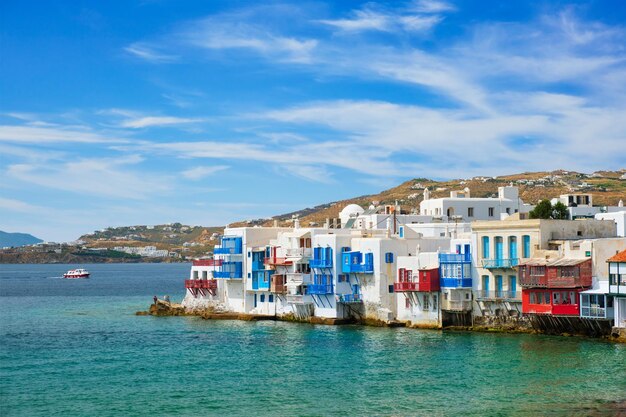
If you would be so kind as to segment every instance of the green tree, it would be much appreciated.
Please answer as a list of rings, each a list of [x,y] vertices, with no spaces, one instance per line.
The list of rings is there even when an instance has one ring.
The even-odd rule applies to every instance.
[[[552,219],[565,220],[569,219],[569,213],[567,208],[562,202],[558,202],[553,206],[549,200],[545,199],[541,200],[533,210],[529,212],[529,217],[532,219]]]
[[[568,220],[569,218],[569,213],[567,208],[562,202],[558,202],[553,206],[552,207],[552,218],[555,219],[564,220]]]
[[[534,209],[529,212],[529,217],[532,219],[551,219],[553,209],[550,201],[546,199],[540,201]]]

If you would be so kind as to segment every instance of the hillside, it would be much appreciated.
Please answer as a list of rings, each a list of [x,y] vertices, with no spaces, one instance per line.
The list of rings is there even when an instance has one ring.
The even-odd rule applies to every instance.
[[[17,247],[39,243],[44,241],[30,234],[22,233],[11,233],[0,231],[0,248],[5,247]]]
[[[218,242],[217,235],[222,235],[223,227],[188,226],[179,223],[152,226],[142,225],[118,227],[112,227],[89,234],[84,235],[79,238],[87,248],[105,248],[109,249],[120,246],[139,247],[154,246],[158,249],[164,249],[177,252],[185,256],[202,256],[211,251]]]
[[[335,218],[346,205],[354,203],[366,207],[373,203],[378,205],[391,204],[397,201],[405,212],[410,212],[419,208],[419,204],[423,199],[423,188],[429,188],[432,198],[448,197],[451,191],[469,188],[472,197],[497,197],[498,187],[512,184],[518,186],[522,200],[533,205],[542,199],[550,199],[566,193],[592,193],[595,205],[617,205],[620,199],[626,201],[626,179],[621,179],[626,171],[601,171],[589,174],[560,170],[549,172],[529,172],[493,177],[477,177],[444,181],[437,181],[425,178],[416,178],[405,182],[395,187],[376,194],[351,198],[276,216],[271,220],[262,220],[236,223],[230,226],[257,224],[270,225],[277,219],[280,225],[289,225],[293,216],[299,216],[303,227],[313,224],[322,225],[326,218]]]

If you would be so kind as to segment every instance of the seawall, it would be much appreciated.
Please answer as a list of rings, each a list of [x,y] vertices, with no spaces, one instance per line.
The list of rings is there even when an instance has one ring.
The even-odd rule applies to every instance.
[[[621,343],[626,343],[626,329],[620,329],[612,328],[609,321],[599,321],[574,317],[556,317],[535,315],[523,316],[513,319],[470,317],[466,315],[454,315],[442,326],[425,325],[414,324],[409,321],[399,321],[395,320],[387,321],[369,318],[355,318],[343,319],[315,317],[299,317],[293,314],[271,315],[240,313],[225,311],[219,311],[212,307],[188,309],[181,305],[158,300],[156,304],[152,304],[148,311],[139,311],[136,315],[148,315],[161,317],[172,316],[194,316],[209,320],[275,321],[328,325],[344,325],[348,324],[381,327],[404,327],[416,329],[427,329],[449,331],[468,331],[494,333],[523,334],[542,334],[566,336],[580,336],[608,340]]]

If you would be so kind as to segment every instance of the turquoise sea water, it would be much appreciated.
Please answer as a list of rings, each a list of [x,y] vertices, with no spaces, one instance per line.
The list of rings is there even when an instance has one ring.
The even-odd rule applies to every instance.
[[[188,264],[130,264],[126,265],[85,265],[93,276],[88,280],[64,280],[59,278],[69,265],[0,265],[0,416],[35,416],[276,415],[287,416],[340,415],[596,415],[615,414],[616,404],[626,400],[626,346],[596,340],[542,336],[485,334],[339,326],[321,326],[271,322],[208,321],[191,317],[158,318],[134,315],[135,311],[147,309],[153,295],[170,294],[174,300],[183,298],[182,281],[188,274]]]

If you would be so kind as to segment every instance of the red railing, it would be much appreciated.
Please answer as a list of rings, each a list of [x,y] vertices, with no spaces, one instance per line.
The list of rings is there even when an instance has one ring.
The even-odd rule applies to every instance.
[[[277,265],[282,266],[291,265],[292,261],[284,257],[269,257],[265,258],[264,263],[266,265]]]
[[[215,295],[217,290],[217,280],[202,280],[185,280],[185,288],[190,291],[193,296],[196,297],[200,294],[205,295],[209,294],[211,295]]]
[[[196,259],[198,260],[193,260],[193,266],[221,266],[223,261],[222,260],[210,259]]]
[[[526,288],[580,288],[591,287],[592,283],[592,275],[591,260],[587,260],[576,265],[568,266],[541,266],[523,265],[519,267],[520,285]]]
[[[429,269],[422,269],[415,272],[401,267],[398,271],[398,282],[394,283],[394,292],[400,292],[417,291],[424,292],[439,291],[440,287],[439,278],[439,272],[437,268]]]
[[[418,285],[420,285],[416,282],[397,282],[395,283],[394,284],[394,292],[404,292],[417,291],[419,290]]]

